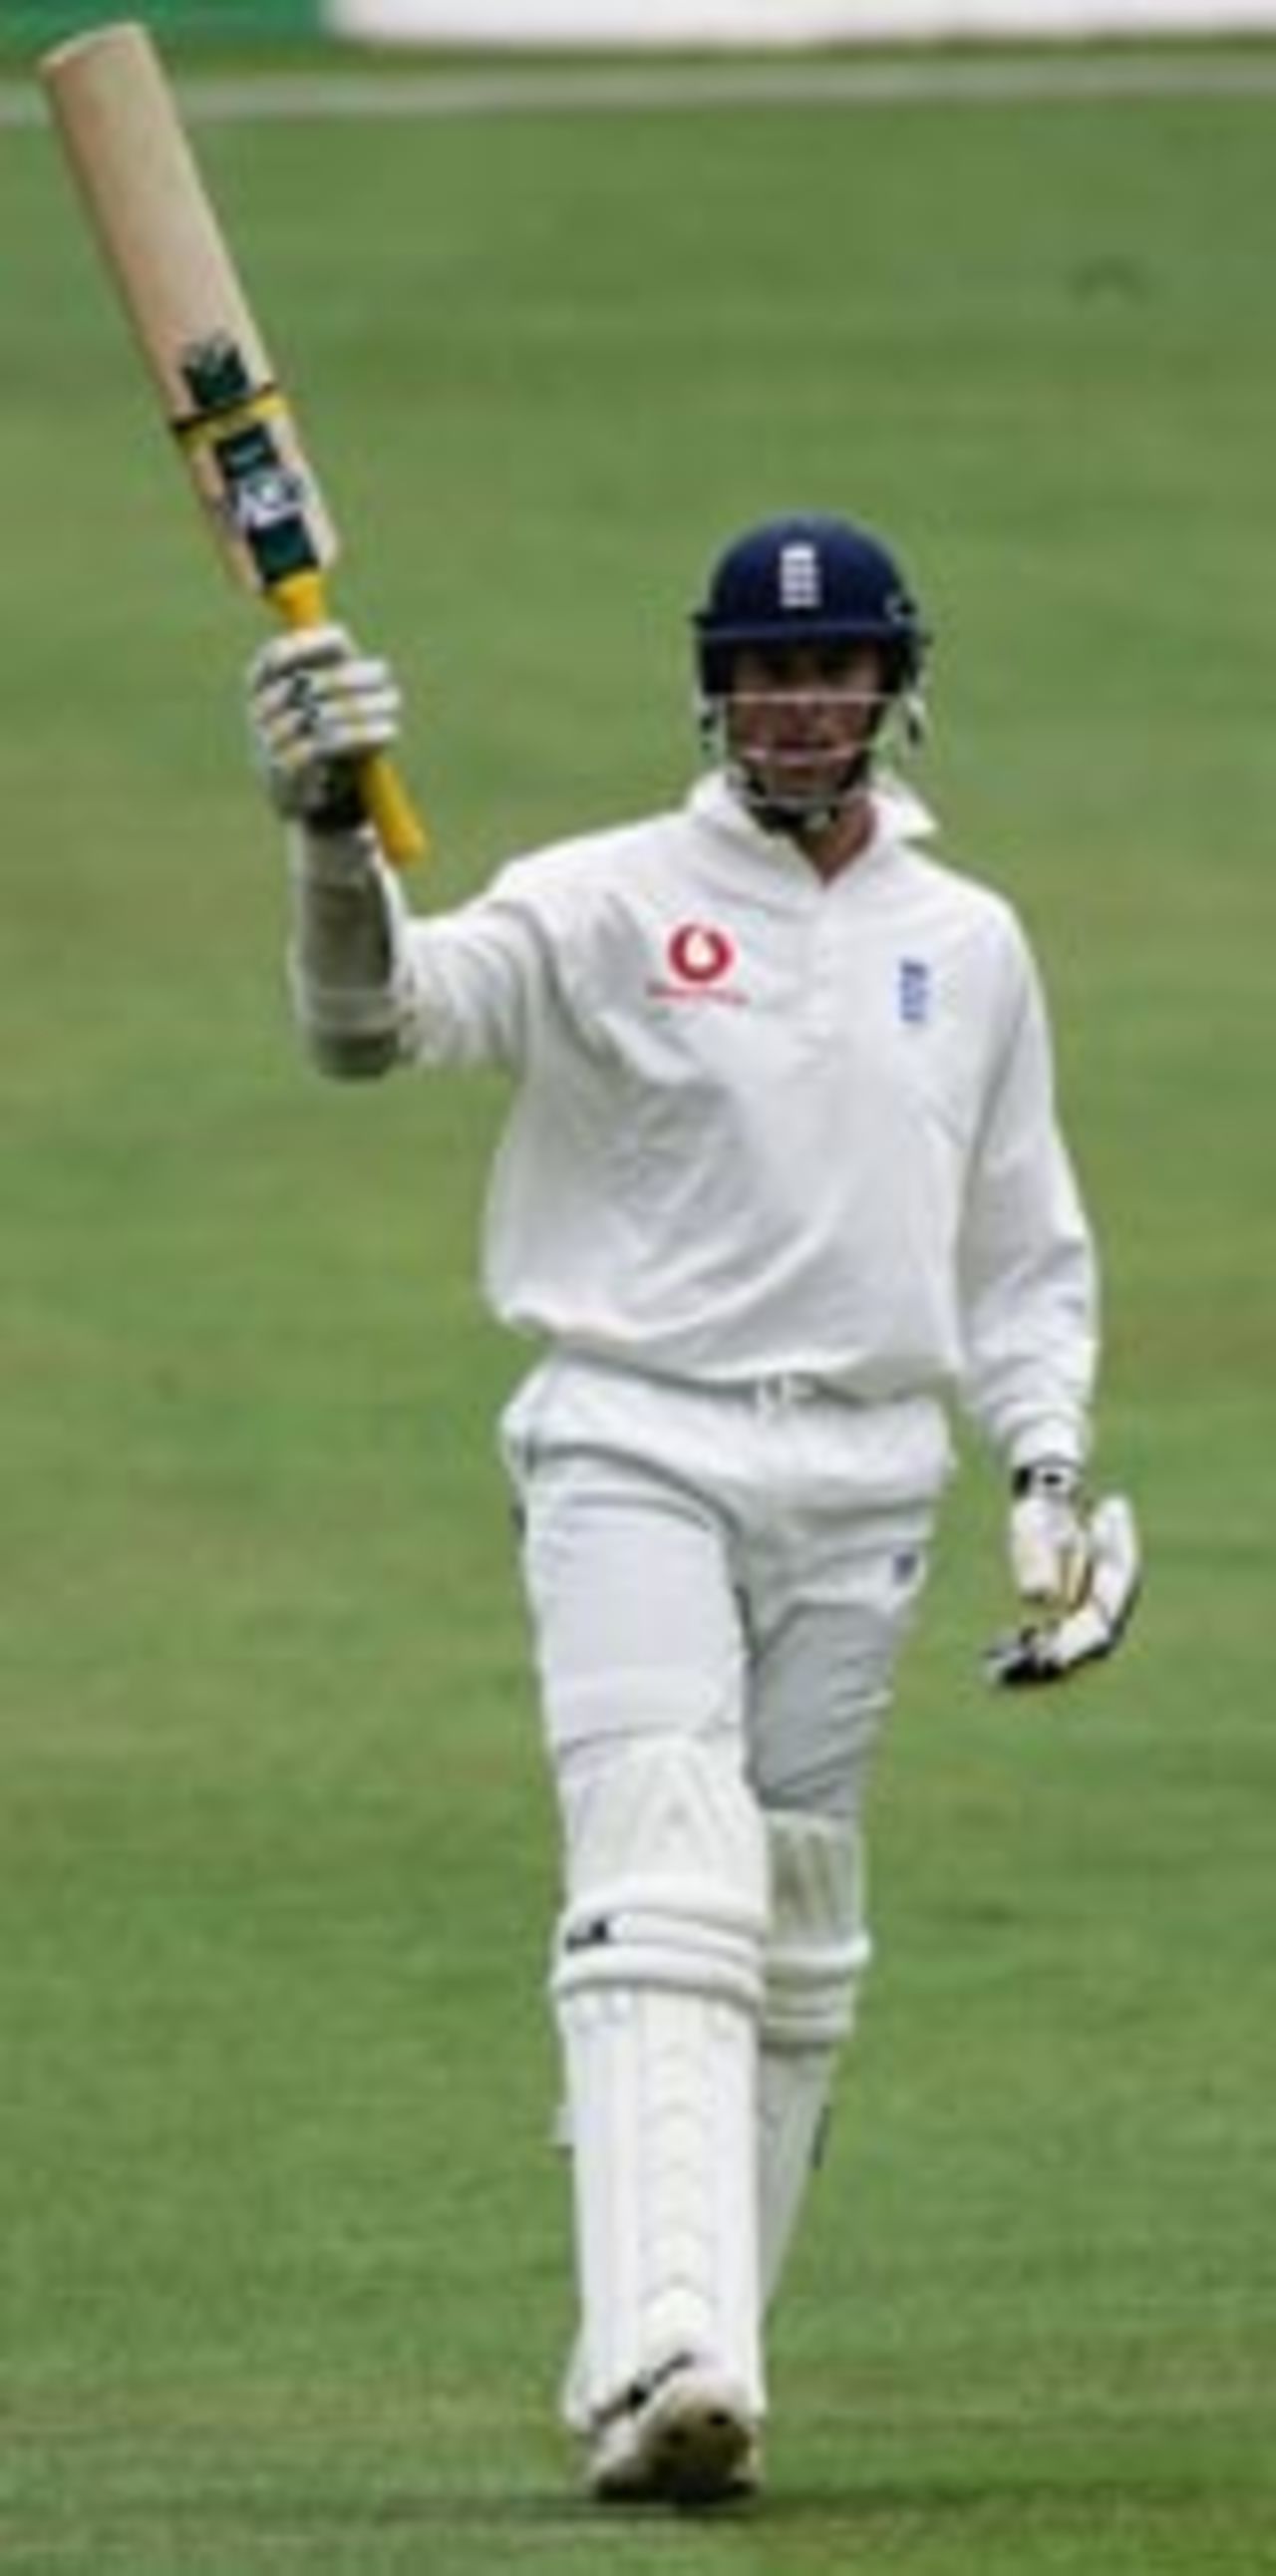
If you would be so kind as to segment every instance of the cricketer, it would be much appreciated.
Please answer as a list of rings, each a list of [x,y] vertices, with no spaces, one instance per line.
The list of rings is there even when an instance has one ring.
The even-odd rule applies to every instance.
[[[1007,1477],[1009,1554],[1024,1621],[987,1659],[998,1686],[1058,1684],[1117,1645],[1139,1589],[1139,1538],[1128,1501],[1087,1499],[1098,1347],[1095,1249],[1056,1111],[1048,1012],[1024,930],[1003,896],[932,854],[932,817],[888,760],[891,742],[919,731],[930,636],[891,548],[843,518],[798,514],[749,529],[719,556],[691,625],[706,764],[680,808],[514,858],[475,900],[430,916],[412,910],[364,812],[357,769],[397,739],[400,693],[391,671],[334,625],[277,639],[255,657],[248,688],[256,756],[290,840],[292,990],[301,1033],[322,1070],[338,1077],[496,1065],[512,1085],[487,1203],[484,1282],[495,1315],[538,1348],[500,1428],[518,1516],[544,1729],[561,1822],[563,1890],[551,1973],[571,2149],[579,2321],[562,2400],[597,2499],[710,2506],[757,2488],[766,2402],[764,2338],[870,1954],[863,1837],[867,1781],[901,1646],[918,1606],[958,1408],[991,1446]]]

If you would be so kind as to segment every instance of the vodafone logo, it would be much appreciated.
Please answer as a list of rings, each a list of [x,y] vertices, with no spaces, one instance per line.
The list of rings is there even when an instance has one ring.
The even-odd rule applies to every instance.
[[[668,941],[667,958],[670,972],[680,984],[700,987],[717,983],[730,971],[735,961],[735,948],[729,936],[719,928],[701,923],[687,923],[675,930]]]
[[[672,930],[664,942],[664,975],[647,986],[650,997],[663,1003],[708,1002],[741,1005],[748,998],[733,979],[737,956],[735,942],[723,928],[709,922],[686,921]]]

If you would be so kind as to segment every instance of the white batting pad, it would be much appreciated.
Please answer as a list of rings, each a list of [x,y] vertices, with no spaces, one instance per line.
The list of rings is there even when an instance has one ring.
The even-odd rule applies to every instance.
[[[862,1856],[855,1828],[845,1821],[774,1810],[767,1816],[772,1912],[766,1953],[759,2094],[759,2258],[763,2309],[776,2293],[819,2148],[839,2049],[853,2027],[857,1987],[871,1953],[865,1922]]]
[[[568,1899],[560,1925],[553,1986],[565,2057],[573,2143],[578,2272],[583,2326],[572,2404],[596,2423],[678,2355],[705,2361],[725,2370],[756,2414],[762,2407],[756,2220],[757,2027],[766,1908],[766,1851],[760,1813],[731,1756],[669,1736],[600,1764],[566,1795]]]

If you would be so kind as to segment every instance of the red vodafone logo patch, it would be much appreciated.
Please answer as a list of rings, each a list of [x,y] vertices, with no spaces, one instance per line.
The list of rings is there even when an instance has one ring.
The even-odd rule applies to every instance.
[[[679,924],[664,936],[662,957],[663,973],[647,984],[648,997],[662,1004],[719,1004],[741,1006],[749,999],[736,980],[737,949],[735,939],[718,924],[690,919]]]
[[[690,922],[681,925],[671,934],[667,947],[667,960],[670,973],[680,985],[701,988],[716,984],[729,974],[735,963],[735,945],[726,932],[711,924]]]

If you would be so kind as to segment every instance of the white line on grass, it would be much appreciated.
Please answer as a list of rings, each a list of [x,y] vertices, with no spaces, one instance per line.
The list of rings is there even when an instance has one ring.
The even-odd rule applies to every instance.
[[[1086,54],[1063,48],[1035,58],[984,56],[849,62],[843,57],[782,64],[619,66],[463,74],[388,62],[377,72],[251,73],[229,77],[189,70],[178,74],[184,104],[193,116],[212,120],[257,122],[359,118],[475,118],[516,115],[917,104],[1020,104],[1175,97],[1234,99],[1276,94],[1276,48],[1210,54],[1176,51]],[[43,123],[46,111],[36,82],[0,81],[0,127]]]

